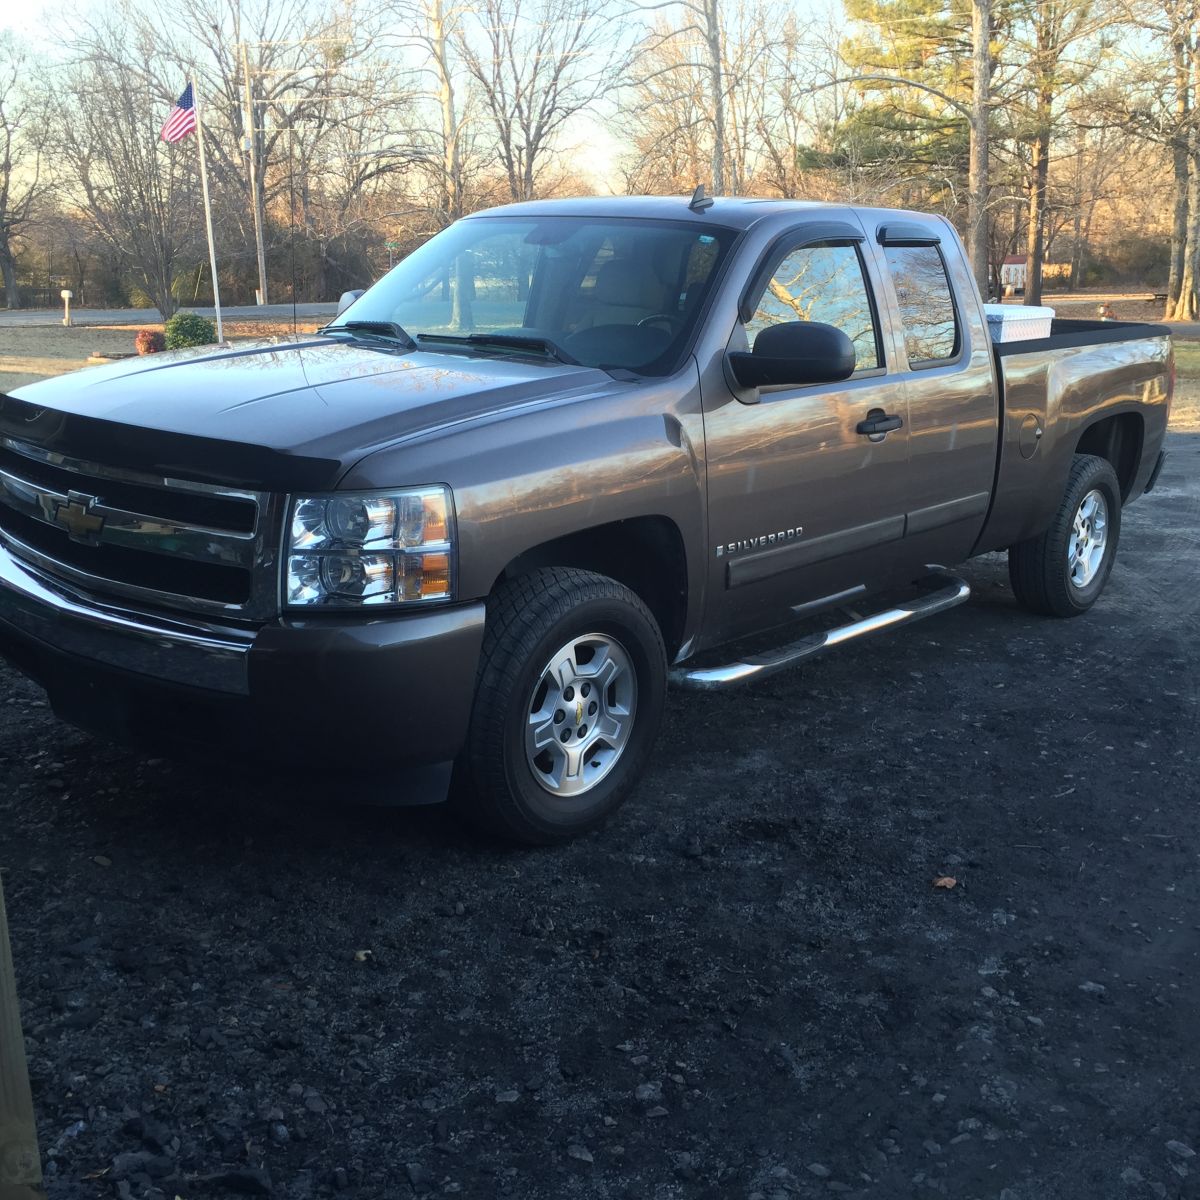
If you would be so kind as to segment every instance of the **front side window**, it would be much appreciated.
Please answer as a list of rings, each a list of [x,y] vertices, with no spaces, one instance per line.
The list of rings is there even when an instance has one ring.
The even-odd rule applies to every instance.
[[[771,325],[794,321],[818,321],[835,326],[847,334],[855,347],[857,372],[881,366],[876,325],[862,263],[856,245],[806,245],[791,251],[774,270],[746,328],[751,344],[758,332]]]
[[[885,255],[893,280],[905,337],[906,352],[911,367],[956,358],[959,346],[958,329],[950,286],[941,253],[936,246],[886,246]]]
[[[419,349],[435,352],[501,354],[504,337],[546,341],[564,356],[586,365],[660,375],[675,369],[737,231],[686,221],[552,217],[484,217],[461,220],[420,247],[376,284],[339,319],[395,322],[416,340]]]

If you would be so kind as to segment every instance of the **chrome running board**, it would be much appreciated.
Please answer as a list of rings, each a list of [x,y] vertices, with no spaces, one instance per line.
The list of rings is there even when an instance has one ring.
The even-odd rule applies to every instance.
[[[929,617],[965,602],[970,596],[970,585],[964,580],[945,571],[938,571],[920,581],[920,586],[937,588],[926,595],[830,630],[809,635],[775,650],[716,667],[678,667],[670,672],[670,683],[691,690],[713,690],[761,679],[817,656],[847,642]]]

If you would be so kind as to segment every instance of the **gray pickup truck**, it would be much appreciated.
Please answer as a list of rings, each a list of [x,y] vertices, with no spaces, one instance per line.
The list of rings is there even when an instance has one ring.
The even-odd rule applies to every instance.
[[[945,568],[984,552],[1007,549],[1014,596],[1035,612],[1073,617],[1097,601],[1114,563],[1123,506],[1152,488],[1161,465],[1175,370],[1167,330],[1151,325],[1056,320],[1046,337],[994,345],[959,240],[945,219],[908,212],[791,202],[693,197],[592,199],[515,205],[465,218],[420,247],[315,336],[156,355],[34,384],[0,398],[0,653],[44,686],[62,718],[118,739],[242,752],[335,773],[381,772],[389,799],[418,803],[453,795],[493,829],[529,843],[561,840],[596,825],[622,801],[649,763],[668,686],[712,688],[745,683],[861,635],[899,626],[966,600],[969,588]]]

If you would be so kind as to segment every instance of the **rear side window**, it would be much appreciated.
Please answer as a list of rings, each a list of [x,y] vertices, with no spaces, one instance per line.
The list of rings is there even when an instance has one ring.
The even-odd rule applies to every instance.
[[[791,251],[776,267],[745,329],[751,342],[762,329],[782,322],[815,321],[833,325],[845,332],[854,344],[856,355],[856,371],[870,370],[880,366],[877,335],[872,306],[858,250],[853,244],[804,246]]]
[[[909,365],[914,366],[953,359],[959,351],[959,335],[951,289],[940,250],[935,246],[886,246],[885,253],[897,295]]]

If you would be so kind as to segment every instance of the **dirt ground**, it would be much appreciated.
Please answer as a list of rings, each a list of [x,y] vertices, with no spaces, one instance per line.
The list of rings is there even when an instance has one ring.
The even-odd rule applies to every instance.
[[[1200,643],[1194,635],[1200,610],[1200,436],[1175,434],[1159,490],[1128,509],[1116,571],[1098,608],[1074,622],[1033,618],[1015,608],[999,557],[968,566],[975,599],[951,613],[735,694],[673,695],[653,771],[607,829],[562,850],[507,851],[468,838],[444,810],[358,809],[348,788],[149,760],[60,725],[37,688],[0,667],[0,846],[50,1198],[216,1199],[234,1194],[390,1200],[422,1194],[530,1200],[773,1200],[825,1196],[1037,1200],[1200,1196],[1200,1052],[1197,1048]]]
[[[352,785],[147,759],[61,725],[35,686],[0,665],[0,851],[50,1200],[217,1200],[234,1194],[388,1200],[423,1194],[546,1200],[773,1200],[825,1196],[975,1200],[1105,1200],[1128,1197],[1200,1198],[1200,1052],[1197,1047],[1200,664],[1200,343],[1181,341],[1170,459],[1156,491],[1127,510],[1117,568],[1098,609],[1074,622],[1035,619],[1015,608],[998,555],[968,565],[974,600],[943,616],[739,693],[672,696],[654,770],[608,828],[563,850],[506,851],[469,837],[446,811],[357,808]],[[43,328],[0,332],[0,390],[75,367],[91,350],[127,350],[135,330]]]

